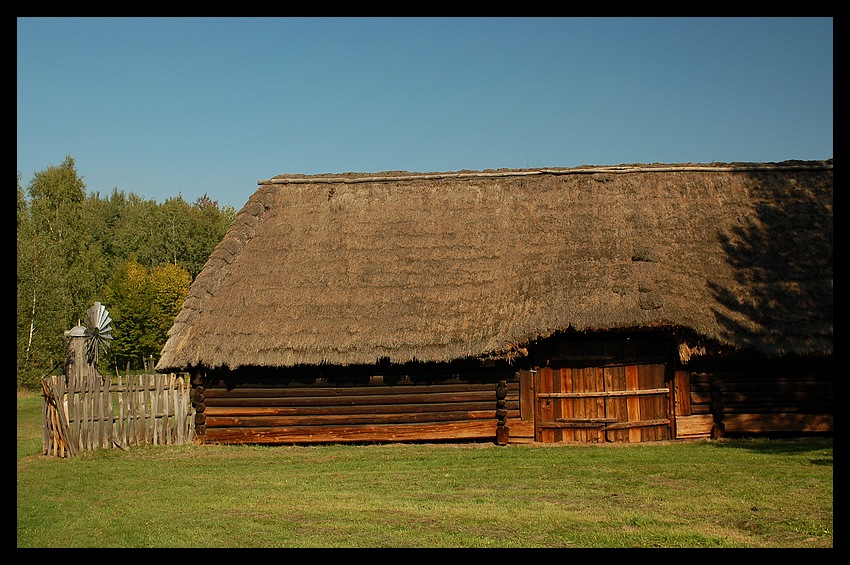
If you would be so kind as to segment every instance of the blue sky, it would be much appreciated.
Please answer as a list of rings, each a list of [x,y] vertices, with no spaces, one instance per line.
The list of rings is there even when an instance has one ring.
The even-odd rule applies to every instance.
[[[792,159],[816,160],[833,158],[833,18],[48,18],[17,18],[17,168],[25,188],[35,174],[72,156],[89,192],[108,196],[114,188],[160,202],[179,195],[190,203],[204,194],[238,211],[257,188],[257,181],[278,175],[402,170],[420,172],[647,163],[771,162]]]

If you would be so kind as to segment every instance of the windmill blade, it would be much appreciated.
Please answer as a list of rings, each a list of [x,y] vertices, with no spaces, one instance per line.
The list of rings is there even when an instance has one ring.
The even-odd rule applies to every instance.
[[[102,346],[105,350],[109,348],[109,342],[112,338],[111,334],[112,326],[112,321],[107,310],[100,302],[95,302],[94,305],[87,310],[86,325],[86,331],[87,341],[86,345],[87,353],[90,362],[96,363],[98,356],[98,351]]]
[[[107,317],[103,324],[99,328],[99,335],[106,339],[112,339],[111,333],[112,327],[112,322],[111,318]]]
[[[96,364],[98,359],[97,343],[97,339],[92,336],[87,336],[85,344],[86,358],[89,364]]]
[[[95,302],[94,305],[87,310],[86,325],[89,329],[93,329],[97,328],[99,332],[103,327],[105,321],[109,318],[108,313],[103,305],[99,302]]]
[[[112,321],[107,310],[103,309],[101,314],[98,320],[98,325],[101,333],[105,333],[111,330],[111,325]]]
[[[86,324],[91,333],[100,335],[109,334],[112,328],[112,321],[107,310],[105,308],[100,302],[95,302],[93,306],[88,309],[87,314]]]

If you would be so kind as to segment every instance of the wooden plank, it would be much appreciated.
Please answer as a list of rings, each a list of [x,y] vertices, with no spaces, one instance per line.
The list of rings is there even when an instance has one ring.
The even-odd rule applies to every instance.
[[[627,411],[628,417],[627,421],[632,422],[641,420],[640,405],[639,397],[633,396],[627,397]],[[626,381],[626,390],[637,390],[640,388],[638,370],[637,366],[633,365],[629,365],[625,367]],[[630,443],[637,443],[641,441],[641,433],[639,428],[631,428],[628,437]]]
[[[405,424],[381,426],[372,425],[356,426],[273,427],[267,428],[213,428],[206,431],[205,441],[209,443],[240,443],[281,444],[304,443],[369,442],[422,441],[453,440],[496,440],[496,419],[444,424]]]
[[[635,428],[648,429],[662,429],[670,425],[670,420],[667,418],[660,418],[658,419],[643,420],[626,422],[621,422],[607,425],[611,429],[631,429]]]
[[[801,403],[787,404],[765,403],[763,404],[728,404],[724,405],[724,414],[748,413],[759,414],[782,414],[786,413],[803,414],[828,414],[832,413],[833,404],[819,404]]]
[[[558,368],[552,368],[552,392],[555,393],[561,392],[561,370]],[[561,417],[564,410],[562,399],[552,399],[552,418],[556,420]],[[563,442],[563,431],[557,428],[553,433],[553,442],[558,443]]]
[[[585,398],[608,397],[643,396],[652,395],[665,395],[669,393],[669,389],[665,387],[661,388],[648,388],[644,389],[640,388],[632,390],[625,390],[611,391],[605,390],[585,392],[578,392],[544,393],[537,396],[548,398]],[[615,369],[613,368],[605,368],[608,369]]]
[[[238,417],[228,416],[211,416],[207,414],[206,423],[207,429],[218,427],[276,427],[312,426],[338,424],[350,425],[371,424],[463,421],[481,419],[496,419],[496,409],[487,411],[470,412],[464,411],[452,412],[380,414],[362,415],[339,415],[277,416]]]
[[[160,409],[159,402],[161,395],[160,381],[154,381],[154,389],[151,393],[150,397],[151,413],[151,425],[152,435],[151,439],[154,446],[160,444],[161,428],[161,419],[156,418]]]
[[[73,395],[77,403],[76,410],[76,422],[78,426],[78,433],[77,440],[79,449],[89,449],[90,447],[88,440],[90,436],[86,422],[89,413],[88,406],[89,391],[87,381],[79,376],[75,384],[80,387],[80,394],[76,394],[76,389]]]
[[[126,415],[123,389],[123,382],[122,378],[119,374],[117,377],[117,383],[118,389],[117,393],[118,411],[117,420],[115,424],[115,432],[116,440],[123,445],[126,445],[125,427],[126,425]]]
[[[667,388],[668,391],[666,395],[658,395],[652,397],[656,408],[656,418],[661,419],[666,419],[672,424],[670,420],[670,410],[668,409],[670,396],[670,387],[665,384],[665,379],[666,367],[662,364],[655,364],[653,371],[653,377],[654,381],[653,386],[660,388]],[[670,439],[670,427],[659,427],[656,430],[656,439],[660,441]]]
[[[179,418],[180,406],[179,399],[181,380],[172,377],[170,380],[171,385],[169,394],[172,416],[170,429],[171,433],[172,443],[178,443],[182,434],[182,423],[185,419],[181,421]]]
[[[133,415],[131,418],[131,433],[128,439],[128,443],[138,444],[144,438],[141,434],[141,424],[140,412],[142,408],[142,392],[138,390],[142,380],[136,376],[131,376],[128,381],[131,385],[131,392],[130,396],[131,402],[130,408]]]
[[[348,397],[362,395],[378,395],[382,396],[469,392],[491,392],[495,395],[496,383],[456,383],[454,384],[438,384],[416,385],[407,384],[383,385],[304,386],[292,387],[238,387],[231,389],[220,387],[210,387],[205,390],[205,398],[209,399],[221,397],[234,398],[278,398],[310,396],[315,397],[328,397],[341,396]]]
[[[612,430],[645,429],[667,426],[671,421],[668,419],[658,419],[622,422],[608,423],[601,421],[593,421],[594,419],[588,419],[586,421],[560,422],[554,421],[541,422],[541,427],[551,429],[557,429],[569,427],[594,429],[605,428]]]
[[[571,372],[572,376],[572,394],[577,393],[583,393],[588,391],[589,387],[587,371],[583,368],[573,368]],[[574,418],[585,418],[589,416],[584,395],[566,397],[575,399],[572,402]],[[577,442],[588,442],[588,435],[586,430],[579,427],[574,427],[574,440]],[[548,419],[547,424],[552,421]]]
[[[703,415],[676,416],[676,439],[706,438],[710,438],[712,427],[714,423],[714,418],[710,413]]]
[[[828,407],[832,405],[833,401],[833,395],[815,396],[785,397],[778,395],[757,394],[745,395],[728,393],[724,391],[723,395],[724,403],[728,406],[733,406],[737,405],[746,406],[767,406],[774,405],[778,407],[785,405],[790,406],[821,405]],[[692,404],[692,411],[696,409],[696,405],[701,404],[710,404],[711,400],[711,396],[709,392],[703,393],[699,392],[691,394]]]
[[[604,369],[606,381],[606,391],[609,395],[606,399],[606,414],[618,421],[628,421],[627,401],[625,396],[617,393],[632,393],[626,390],[625,369],[622,365],[615,367],[607,367]],[[606,440],[612,442],[618,443],[628,441],[628,432],[621,430],[606,430]]]
[[[84,450],[88,450],[92,447],[90,441],[91,436],[89,423],[90,413],[90,404],[91,393],[87,379],[80,378],[79,383],[82,388],[82,392],[79,396],[80,403],[78,416],[80,424],[80,448]]]
[[[734,392],[730,391],[727,387],[727,383],[724,381],[724,389],[723,393],[724,403],[728,404],[732,404],[736,403],[745,404],[749,403],[756,404],[767,402],[795,402],[828,403],[832,402],[833,398],[833,391],[827,391],[806,392],[802,391],[783,391],[775,389],[760,391],[749,390]]]
[[[92,384],[92,408],[91,412],[92,448],[100,448],[104,447],[103,443],[103,420],[104,416],[103,401],[103,395],[102,379],[89,374],[88,378]]]
[[[833,391],[834,387],[832,382],[824,380],[820,381],[796,381],[782,380],[768,381],[747,375],[743,375],[736,378],[732,378],[724,374],[719,374],[720,378],[724,380],[724,390],[731,392],[766,392],[782,394],[786,393],[790,394],[797,393],[829,393]]]
[[[71,431],[65,411],[65,387],[64,378],[56,376],[51,376],[42,379],[43,405],[43,454],[63,457],[75,454],[76,448],[71,435]]]
[[[539,369],[535,369],[532,373],[533,381],[534,414],[534,441],[540,443],[541,439],[542,430],[539,425],[541,421],[541,403],[538,396],[541,392],[540,373]]]
[[[558,375],[560,388],[559,390],[564,393],[570,393],[573,389],[573,373],[571,368],[565,367],[558,370]],[[566,418],[571,418],[574,414],[574,401],[566,399],[562,401],[562,416]],[[562,441],[569,442],[575,441],[575,433],[573,429],[566,428],[561,431]]]
[[[150,401],[149,394],[150,380],[148,375],[140,375],[140,396],[141,400],[140,421],[142,427],[141,432],[141,440],[146,444],[151,442],[152,438]]]
[[[692,415],[690,376],[690,371],[683,370],[675,371],[673,386],[673,401],[674,407],[672,411],[675,425],[674,437],[679,437],[679,433],[688,433],[680,431],[679,419],[688,417]],[[685,429],[688,425],[686,422]]]
[[[593,386],[595,391],[600,392],[605,392],[605,383],[604,372],[601,367],[595,367],[592,369],[593,379]],[[593,417],[599,418],[605,416],[605,399],[601,397],[596,397],[593,409]],[[599,430],[595,435],[591,434],[591,439],[598,443],[604,443],[606,438],[606,434],[604,430]]]
[[[108,410],[109,392],[109,385],[104,379],[99,376],[94,376],[95,380],[98,382],[97,409],[99,443],[98,448],[111,448],[111,435],[109,432],[112,422],[112,413]]]
[[[551,367],[544,367],[539,370],[541,391],[549,392],[553,390],[553,371]],[[547,399],[541,403],[540,413],[541,421],[551,421],[554,416],[554,403],[551,399]],[[550,429],[541,428],[541,437],[539,441],[546,443],[553,443],[555,440],[554,430]]]
[[[657,389],[666,388],[668,392],[664,395],[653,395],[648,397],[647,403],[651,408],[652,412],[652,416],[644,416],[644,418],[660,420],[668,420],[667,399],[669,391],[664,385],[665,366],[662,364],[653,364],[645,367],[648,373],[647,386]],[[654,427],[654,433],[648,436],[655,441],[660,441],[668,438],[666,433],[667,429],[661,426]]]
[[[534,426],[532,420],[524,420],[517,418],[513,419],[509,418],[506,423],[510,430],[509,443],[526,443],[534,441]]]
[[[218,396],[208,397],[205,391],[205,406],[300,406],[351,405],[399,404],[422,403],[436,403],[482,401],[496,403],[495,387],[489,391],[475,391],[469,392],[463,391],[420,394],[395,394],[387,395],[379,394],[346,396],[342,395],[326,396],[315,396],[259,397],[255,398],[245,397],[230,397]]]
[[[175,443],[182,444],[184,440],[184,430],[185,414],[182,412],[180,398],[182,391],[182,378],[176,379],[172,387],[171,398],[173,403],[174,423]]]
[[[172,411],[173,401],[174,384],[172,379],[165,379],[163,375],[159,375],[156,379],[162,382],[162,397],[161,402],[163,426],[163,439],[165,444],[169,445],[173,443],[172,435],[174,431],[174,415]]]
[[[533,386],[533,374],[527,370],[521,370],[519,373],[519,396],[520,418],[525,421],[533,422],[535,400]]]
[[[167,382],[161,376],[157,376],[157,380],[162,382],[160,404],[162,427],[162,440],[163,444],[172,444],[171,438],[173,419],[173,415],[171,412],[172,401],[171,403],[171,388]]]
[[[645,395],[640,395],[640,407],[641,419],[651,419],[655,417],[655,408],[649,397]],[[638,385],[640,389],[649,389],[652,385],[651,373],[646,365],[638,365]],[[646,427],[641,429],[641,441],[656,441],[655,428]]]
[[[497,403],[493,400],[484,402],[444,403],[396,404],[386,405],[382,404],[368,405],[332,405],[278,406],[269,407],[257,406],[206,406],[204,411],[206,415],[227,416],[271,416],[296,415],[349,414],[403,413],[408,412],[429,412],[472,410],[486,410],[495,409]],[[506,404],[509,411],[518,412],[516,402]]]
[[[585,390],[591,393],[596,393],[601,392],[597,386],[596,379],[596,367],[588,367],[584,369],[585,378],[584,376]],[[597,401],[598,398],[596,394],[593,394],[584,398],[585,410],[585,416],[590,418],[598,416],[597,409],[598,404]],[[584,428],[585,442],[598,443],[598,433],[594,430]]]
[[[599,387],[597,383],[597,367],[587,367],[583,369],[584,375],[584,390],[591,394],[583,399],[585,407],[584,416],[588,418],[598,417],[599,398],[597,393],[603,392],[604,383]],[[584,441],[591,443],[599,443],[599,432],[595,429],[583,428]]]
[[[559,422],[552,421],[550,422],[545,422],[541,423],[541,428],[554,430],[571,429],[575,431],[587,432],[589,430],[596,430],[606,428],[605,424],[601,422]],[[591,436],[589,440],[584,440],[585,443],[590,441],[596,436]]]
[[[833,431],[833,415],[819,414],[724,414],[723,422],[726,433],[757,433],[780,432],[809,432],[828,433]]]

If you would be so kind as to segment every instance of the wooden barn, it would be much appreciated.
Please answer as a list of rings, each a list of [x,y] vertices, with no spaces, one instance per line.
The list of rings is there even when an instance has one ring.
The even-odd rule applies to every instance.
[[[162,351],[157,370],[191,374],[198,440],[219,443],[413,442],[417,441],[568,442],[635,442],[757,434],[831,434],[833,422],[833,162],[810,162],[650,165],[424,173],[393,172],[279,176],[262,181],[194,282]]]

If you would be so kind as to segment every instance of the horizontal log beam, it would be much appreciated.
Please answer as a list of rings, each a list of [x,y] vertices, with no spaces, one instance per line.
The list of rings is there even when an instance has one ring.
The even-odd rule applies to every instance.
[[[668,388],[657,388],[653,389],[628,390],[622,391],[602,391],[580,392],[560,392],[538,393],[538,398],[581,398],[604,397],[644,396],[666,394],[670,392]]]
[[[669,425],[670,419],[654,419],[650,420],[629,421],[612,423],[600,422],[568,422],[552,421],[542,422],[540,426],[543,429],[557,429],[580,428],[604,428],[607,430],[617,430],[656,426]]]
[[[215,387],[206,388],[204,392],[206,398],[271,398],[308,396],[313,397],[323,397],[369,395],[403,395],[448,392],[495,392],[496,383],[485,383],[483,384],[470,384],[396,385],[352,385],[330,386],[301,386],[235,387],[231,389]],[[513,388],[518,390],[518,384]]]
[[[301,426],[382,424],[393,423],[398,424],[413,423],[463,421],[481,419],[496,419],[496,408],[488,411],[473,411],[414,413],[358,415],[325,415],[241,417],[211,416],[207,413],[206,422],[207,429],[218,427],[288,427]]]
[[[764,381],[736,381],[730,382],[722,380],[721,385],[724,392],[768,392],[781,394],[798,392],[805,393],[830,392],[834,390],[834,382],[821,380],[819,381],[782,381],[778,382]],[[691,383],[692,390],[700,392],[710,392],[712,383],[706,382],[700,383]]]
[[[574,423],[613,423],[618,421],[614,418],[555,418],[555,422]]]
[[[206,406],[204,412],[209,416],[271,416],[306,415],[360,414],[432,412],[445,411],[465,411],[495,409],[496,403],[492,401],[482,402],[431,404],[402,404],[380,405],[344,406],[296,406],[274,407],[246,406]],[[507,401],[505,407],[510,411],[518,412],[520,404],[516,401]]]
[[[412,441],[467,440],[496,440],[496,420],[479,420],[457,423],[427,424],[405,424],[395,425],[287,427],[259,428],[215,428],[206,430],[205,441],[209,443],[252,444],[340,443],[345,442],[389,442]]]
[[[444,392],[421,394],[395,394],[345,395],[323,396],[271,397],[233,397],[211,396],[204,392],[204,402],[206,406],[326,406],[399,404],[422,403],[440,403],[482,401],[496,403],[496,397],[495,388],[488,391],[458,392]]]
[[[723,421],[725,433],[755,433],[778,432],[818,432],[827,433],[833,431],[833,415],[779,414],[734,414],[728,415],[724,414]]]
[[[731,392],[724,390],[721,395],[725,403],[732,404],[745,404],[749,403],[761,405],[773,403],[809,403],[813,404],[824,403],[832,403],[834,396],[832,391],[805,392],[799,391],[795,392],[772,389],[768,391]],[[709,402],[712,396],[710,392],[692,392],[692,398],[694,402]]]

